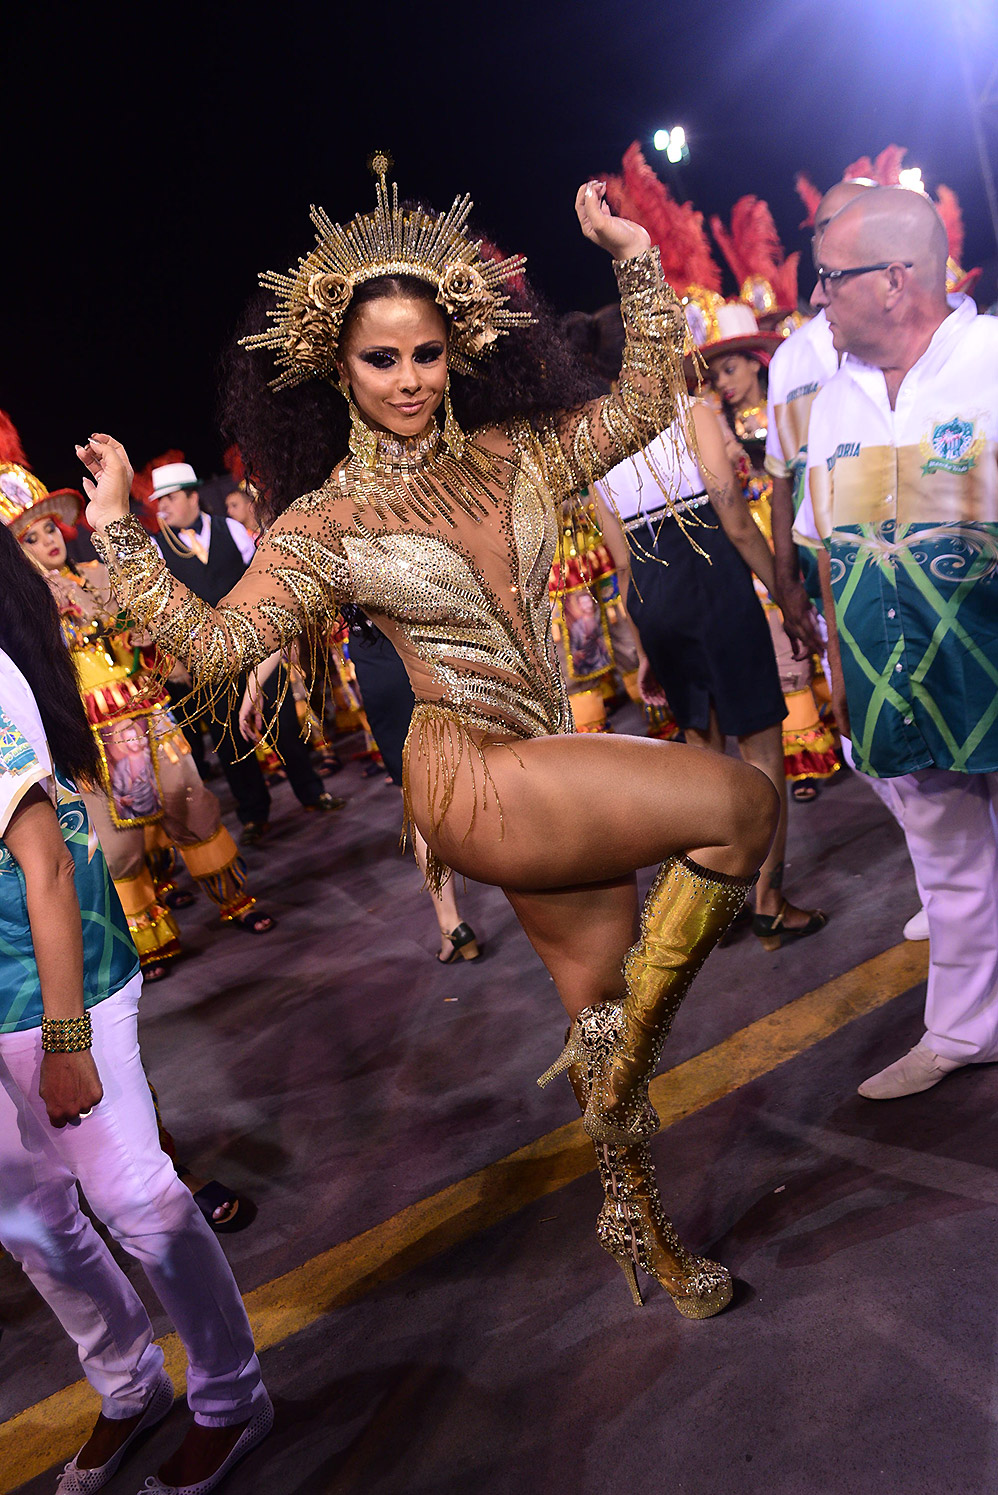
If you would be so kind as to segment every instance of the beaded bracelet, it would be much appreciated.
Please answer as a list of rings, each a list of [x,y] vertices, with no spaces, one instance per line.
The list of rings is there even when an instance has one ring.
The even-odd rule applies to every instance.
[[[43,1051],[49,1053],[67,1053],[88,1050],[92,1045],[92,1026],[90,1014],[86,1012],[80,1017],[65,1019],[54,1019],[43,1017],[41,1027]]]

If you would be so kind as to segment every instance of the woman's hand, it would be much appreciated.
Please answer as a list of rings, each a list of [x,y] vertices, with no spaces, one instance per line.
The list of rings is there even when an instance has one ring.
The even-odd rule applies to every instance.
[[[667,699],[663,688],[655,676],[647,656],[642,656],[639,661],[638,676],[637,682],[639,693],[644,703],[650,706],[661,708],[667,706]]]
[[[782,614],[784,630],[791,642],[794,658],[799,661],[813,654],[821,655],[824,651],[824,643],[819,632],[817,612],[803,585],[800,581],[782,585],[777,577],[777,592],[774,598]]]
[[[43,1053],[38,1093],[45,1104],[50,1123],[57,1129],[79,1121],[103,1099],[103,1090],[92,1052],[86,1050],[68,1053]]]
[[[254,687],[254,681],[251,679],[246,688],[239,710],[238,723],[240,732],[247,741],[257,745],[262,739],[264,726],[259,693]]]
[[[113,521],[127,516],[129,512],[129,495],[133,478],[133,471],[123,446],[108,435],[99,433],[92,436],[86,444],[76,446],[76,453],[90,474],[82,481],[88,500],[86,520],[94,530],[103,530]]]
[[[627,260],[647,251],[651,245],[649,234],[641,225],[613,215],[605,201],[605,182],[591,181],[579,188],[576,200],[576,210],[584,236],[605,249],[617,261]]]

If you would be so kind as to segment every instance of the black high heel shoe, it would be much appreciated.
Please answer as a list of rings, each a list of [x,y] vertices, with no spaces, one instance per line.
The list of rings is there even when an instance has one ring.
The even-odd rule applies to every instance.
[[[437,956],[438,963],[453,964],[459,958],[470,961],[479,959],[482,954],[474,932],[467,923],[462,921],[454,930],[443,936],[451,942],[452,950],[445,956]]]
[[[828,923],[828,917],[822,910],[801,910],[810,915],[807,923],[799,927],[792,927],[785,925],[784,918],[790,906],[785,898],[778,913],[774,916],[755,914],[752,920],[752,932],[759,939],[765,950],[772,951],[780,949],[782,944],[790,943],[817,933]]]

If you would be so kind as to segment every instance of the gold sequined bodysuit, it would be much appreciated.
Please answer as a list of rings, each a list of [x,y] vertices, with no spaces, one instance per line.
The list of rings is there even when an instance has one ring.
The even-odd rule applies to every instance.
[[[445,450],[436,427],[413,442],[381,434],[373,472],[349,458],[320,488],[293,503],[269,529],[243,579],[215,609],[175,580],[139,524],[129,517],[108,525],[106,551],[113,584],[121,603],[156,635],[163,648],[188,663],[195,685],[212,697],[227,688],[229,681],[300,634],[325,630],[339,603],[358,603],[396,647],[408,671],[417,704],[414,725],[434,719],[507,737],[526,738],[571,731],[571,717],[552,646],[548,578],[557,540],[559,501],[603,475],[676,419],[686,321],[652,251],[616,265],[626,336],[624,363],[617,393],[551,420],[539,435],[525,420],[476,433],[458,460]]]

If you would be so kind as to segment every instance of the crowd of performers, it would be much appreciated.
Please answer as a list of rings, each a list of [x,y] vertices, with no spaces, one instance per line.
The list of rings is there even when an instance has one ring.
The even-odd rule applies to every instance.
[[[208,1492],[268,1433],[274,1419],[240,1298],[215,1234],[242,1221],[223,1187],[179,1178],[134,1036],[140,984],[165,977],[181,950],[174,910],[194,896],[176,881],[180,863],[232,930],[266,937],[275,921],[257,905],[240,852],[202,775],[206,731],[231,789],[243,842],[253,846],[269,834],[268,770],[284,772],[305,812],[337,811],[320,775],[339,767],[322,704],[330,685],[341,725],[364,729],[373,763],[402,790],[403,811],[440,927],[440,960],[476,959],[480,944],[456,905],[451,870],[500,886],[554,981],[570,1022],[567,1045],[540,1083],[567,1072],[605,1191],[596,1234],[641,1303],[640,1271],[659,1283],[685,1317],[711,1318],[731,1301],[729,1272],[684,1246],[661,1205],[649,1141],[659,1125],[647,1092],[674,1017],[697,971],[755,894],[751,929],[767,949],[821,933],[827,915],[783,895],[788,793],[806,804],[839,772],[854,692],[840,687],[856,637],[834,628],[842,573],[825,567],[826,509],[805,499],[809,408],[842,357],[825,318],[810,322],[764,203],[747,197],[713,233],[740,289],[727,300],[701,215],[671,198],[634,145],[617,178],[583,185],[575,202],[581,232],[614,260],[620,304],[557,324],[533,299],[519,257],[504,258],[469,231],[467,201],[442,214],[400,208],[386,158],[375,158],[376,208],[343,227],[316,213],[316,244],[287,275],[267,273],[268,315],[251,312],[229,380],[227,420],[241,464],[209,508],[196,472],[174,451],[136,477],[120,442],[99,432],[78,446],[87,494],[45,489],[7,422],[0,468],[0,911],[4,924],[0,1115],[0,1236],[71,1334],[103,1409],[91,1437],[59,1478],[62,1495],[106,1485],[138,1434],[166,1414],[174,1395],[143,1307],[79,1209],[76,1184],[118,1241],[142,1261],[187,1350],[191,1430],[146,1489]],[[953,264],[942,288],[936,208],[897,202],[899,153],[888,151],[812,202],[821,306],[837,277],[910,270],[966,320],[966,280]],[[939,1043],[930,977],[931,1059],[876,1075],[862,1092],[881,1099],[933,1084],[953,1067],[990,1054]],[[822,253],[849,233],[891,246],[886,263],[838,266]],[[606,708],[629,698],[645,713],[642,736],[613,732]],[[971,470],[948,425],[926,469]],[[938,890],[910,832],[919,886],[944,942]],[[556,844],[541,832],[568,794],[575,808]],[[877,778],[879,743],[859,733],[859,766]],[[918,795],[898,790],[892,807],[908,833]],[[635,872],[662,864],[640,910]],[[824,673],[828,638],[836,711]]]

